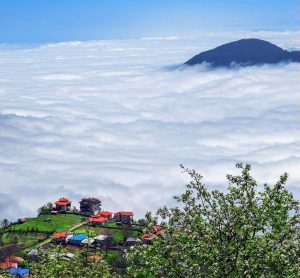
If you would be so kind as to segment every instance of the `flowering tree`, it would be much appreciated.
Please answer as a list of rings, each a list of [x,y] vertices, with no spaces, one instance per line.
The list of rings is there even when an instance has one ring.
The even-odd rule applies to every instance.
[[[157,215],[162,220],[163,236],[155,237],[150,245],[136,245],[127,255],[129,277],[173,277],[296,277],[300,277],[300,224],[299,203],[285,187],[287,179],[287,174],[282,175],[277,183],[271,186],[266,183],[259,192],[257,183],[250,174],[251,165],[236,164],[237,168],[241,170],[241,174],[237,176],[227,175],[229,185],[226,194],[218,190],[209,191],[202,180],[202,176],[195,171],[181,167],[190,176],[191,180],[183,194],[174,198],[179,202],[180,206],[172,208],[164,207],[158,210]],[[146,216],[153,225],[157,219],[148,213]]]
[[[119,277],[118,275],[113,273],[111,268],[109,266],[105,261],[93,261],[95,262],[86,261],[85,256],[77,252],[74,257],[70,260],[65,259],[65,250],[57,249],[54,257],[52,252],[40,250],[39,253],[39,258],[37,262],[32,262],[28,265],[31,271],[33,277],[44,278],[55,278],[53,277],[66,278],[115,278]]]

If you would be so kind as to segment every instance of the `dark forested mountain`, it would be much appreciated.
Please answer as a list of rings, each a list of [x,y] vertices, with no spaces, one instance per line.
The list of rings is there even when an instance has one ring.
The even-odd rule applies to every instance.
[[[199,54],[193,57],[184,64],[189,65],[193,65],[200,64],[204,62],[209,63],[213,67],[217,67],[221,66],[225,67],[229,67],[236,64],[243,66],[266,64],[274,64],[282,62],[300,62],[300,51],[288,51],[281,48],[269,42],[263,40],[257,39],[251,38],[253,39],[244,39],[228,43],[217,47],[211,50],[206,51]]]

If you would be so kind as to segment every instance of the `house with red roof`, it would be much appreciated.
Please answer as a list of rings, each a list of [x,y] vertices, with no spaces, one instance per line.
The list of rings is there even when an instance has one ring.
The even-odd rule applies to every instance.
[[[88,218],[89,223],[97,225],[102,225],[106,223],[107,223],[108,219],[107,218],[100,215],[92,215],[92,216]]]
[[[5,262],[0,263],[0,268],[6,268],[4,269],[11,268],[17,268],[18,266],[16,262],[5,261]]]
[[[151,233],[156,235],[160,235],[162,230],[160,225],[154,225],[150,227],[150,231]]]
[[[25,218],[19,218],[18,220],[18,224],[19,222],[21,224],[26,222],[28,220]]]
[[[53,237],[53,241],[57,243],[66,243],[67,236],[70,234],[67,232],[54,232],[52,236]]]
[[[71,204],[72,202],[68,199],[64,197],[61,198],[57,201],[55,203],[56,207],[55,208],[56,211],[61,212],[66,212],[71,210]]]
[[[132,224],[133,220],[133,212],[129,211],[121,211],[114,213],[114,220],[117,222],[119,222],[123,224]]]
[[[151,242],[154,237],[154,235],[152,234],[145,234],[142,236],[142,240],[144,244],[147,244]]]
[[[107,211],[102,211],[99,213],[97,214],[101,214],[99,215],[108,219],[108,220],[112,220],[113,218],[113,212]]]
[[[25,260],[21,257],[15,256],[9,256],[11,257],[7,257],[5,260],[5,262],[14,262],[15,263],[22,262]]]

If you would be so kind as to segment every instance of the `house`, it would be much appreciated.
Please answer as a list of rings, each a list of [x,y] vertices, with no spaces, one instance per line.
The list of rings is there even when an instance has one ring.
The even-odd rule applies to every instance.
[[[67,243],[69,244],[81,246],[83,245],[82,242],[83,240],[88,238],[89,237],[85,234],[77,234],[72,236],[67,238]]]
[[[11,256],[9,257],[8,257],[4,260],[7,262],[12,262],[16,263],[20,262],[24,262],[24,259],[20,257],[16,256]]]
[[[113,218],[113,213],[109,211],[101,211],[100,214],[100,216],[107,218],[108,220],[112,220]]]
[[[145,234],[142,236],[142,240],[144,244],[147,244],[151,243],[152,240],[154,236],[153,234]]]
[[[95,198],[83,198],[80,202],[80,211],[82,214],[89,215],[94,215],[101,211],[101,202],[99,199]]]
[[[140,239],[136,237],[129,237],[125,242],[125,246],[126,246],[130,247],[135,245],[140,242],[141,242],[141,239]]]
[[[10,268],[8,272],[9,272],[10,275],[13,275],[17,277],[25,277],[30,275],[30,270],[26,268]]]
[[[71,204],[72,202],[66,198],[64,197],[61,198],[57,201],[55,202],[56,208],[55,206],[55,211],[60,212],[66,212],[71,210]]]
[[[95,255],[91,256],[88,256],[87,259],[89,261],[93,261],[93,262],[97,261],[101,261],[105,258],[103,256]]]
[[[159,225],[154,225],[150,228],[153,234],[156,234],[161,232],[161,226]]]
[[[28,220],[24,218],[20,218],[19,220],[18,218],[18,223],[21,224],[25,223],[25,222]]]
[[[84,246],[89,246],[89,247],[93,245],[94,243],[94,239],[90,238],[85,238],[87,239],[83,239],[81,242],[81,245]]]
[[[106,223],[107,223],[107,218],[105,217],[103,217],[99,215],[91,215],[93,216],[89,217],[88,222],[89,220],[89,223],[96,225],[102,225]]]
[[[51,255],[50,254],[50,258],[59,258],[69,260],[73,259],[75,255],[72,253],[66,252],[68,253],[55,253]]]
[[[53,241],[57,243],[62,244],[66,243],[67,237],[69,235],[68,232],[54,232],[52,236],[53,237]]]
[[[94,245],[99,246],[101,249],[106,250],[107,250],[114,246],[114,241],[112,236],[104,235],[99,235],[95,237],[94,238]]]
[[[18,266],[16,262],[5,261],[5,262],[0,263],[0,268],[17,268]]]
[[[31,250],[27,253],[27,256],[32,260],[36,260],[38,259],[39,253],[38,249],[33,249]]]
[[[133,212],[127,211],[122,211],[114,213],[114,220],[117,222],[119,222],[123,224],[132,224],[133,220]]]

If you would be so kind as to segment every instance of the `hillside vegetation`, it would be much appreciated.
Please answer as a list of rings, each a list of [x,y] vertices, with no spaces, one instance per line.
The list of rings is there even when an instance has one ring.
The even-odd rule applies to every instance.
[[[15,231],[24,232],[32,231],[43,232],[49,232],[49,233],[62,231],[66,231],[71,228],[71,227],[84,221],[82,217],[83,216],[67,213],[69,214],[49,215],[41,215],[35,218],[28,219],[25,223],[20,224],[16,224],[11,227],[11,230]]]

